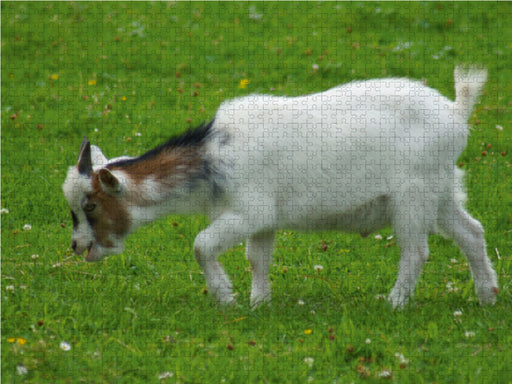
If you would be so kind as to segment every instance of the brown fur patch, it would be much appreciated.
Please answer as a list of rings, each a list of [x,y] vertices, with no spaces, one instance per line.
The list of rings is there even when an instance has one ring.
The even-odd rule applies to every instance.
[[[88,196],[87,204],[96,204],[96,209],[91,213],[87,214],[87,218],[95,234],[95,238],[98,243],[105,247],[112,247],[113,244],[109,236],[114,235],[120,237],[125,236],[128,232],[130,225],[130,221],[128,213],[123,203],[120,199],[107,194],[102,190],[97,172],[92,175],[92,181],[93,193]]]
[[[167,187],[174,187],[173,179],[177,176],[190,176],[198,170],[201,160],[198,155],[198,147],[190,147],[186,148],[171,148],[158,154],[158,155],[143,161],[137,161],[119,166],[114,166],[108,168],[112,170],[123,170],[137,185],[143,182],[150,176],[157,180],[165,183]]]

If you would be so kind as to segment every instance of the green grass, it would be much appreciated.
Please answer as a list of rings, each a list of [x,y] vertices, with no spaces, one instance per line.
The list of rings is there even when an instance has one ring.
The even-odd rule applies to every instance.
[[[1,353],[2,383],[335,383],[384,382],[407,383],[512,383],[512,36],[510,3],[198,3],[87,3],[1,2],[2,13],[2,179],[2,228],[2,320]],[[84,133],[109,156],[138,155],[168,137],[212,118],[222,100],[253,92],[293,95],[315,92],[355,79],[395,76],[428,79],[428,84],[453,99],[453,67],[460,63],[482,63],[490,70],[484,94],[471,119],[472,133],[466,150],[458,161],[467,174],[468,208],[485,226],[489,254],[500,277],[500,294],[496,306],[483,309],[477,304],[466,260],[451,242],[435,236],[430,239],[431,255],[419,282],[415,299],[402,311],[393,311],[380,297],[389,293],[396,277],[399,253],[390,228],[380,231],[383,240],[333,232],[312,234],[279,232],[272,271],[273,306],[249,310],[250,275],[241,245],[221,257],[239,293],[239,307],[219,309],[204,292],[205,282],[192,254],[193,237],[208,224],[204,217],[172,216],[140,230],[129,239],[124,253],[97,264],[87,264],[70,252],[71,220],[60,188],[69,165],[73,165]],[[60,348],[61,341],[71,345],[69,352]],[[245,88],[238,87],[243,79],[251,81]]]

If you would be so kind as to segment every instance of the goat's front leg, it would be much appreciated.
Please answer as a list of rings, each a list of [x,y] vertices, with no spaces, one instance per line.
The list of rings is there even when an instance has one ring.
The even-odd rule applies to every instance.
[[[199,233],[194,242],[194,251],[196,260],[203,269],[208,289],[216,300],[222,304],[231,304],[235,303],[235,298],[232,291],[231,281],[217,258],[221,254],[239,243],[243,242],[250,234],[248,224],[246,220],[239,216],[231,213],[225,213],[219,217],[206,229]]]
[[[251,305],[254,308],[263,303],[271,301],[271,294],[269,278],[269,269],[272,259],[274,239],[274,232],[268,232],[266,233],[261,233],[252,237],[247,240],[246,256],[251,265],[252,271]]]
[[[414,241],[410,238],[401,241],[401,259],[400,259],[398,276],[395,284],[388,298],[394,308],[402,308],[407,302],[411,296],[413,296],[417,280],[420,275],[422,268],[428,257],[428,241],[426,235],[418,235]]]

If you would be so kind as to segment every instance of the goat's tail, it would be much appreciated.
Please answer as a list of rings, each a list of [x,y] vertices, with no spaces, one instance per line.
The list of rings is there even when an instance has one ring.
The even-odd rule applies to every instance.
[[[457,66],[454,71],[455,87],[455,92],[456,96],[455,101],[455,110],[462,115],[466,122],[471,114],[474,105],[487,79],[487,70],[485,69],[474,67],[464,68],[466,67]]]

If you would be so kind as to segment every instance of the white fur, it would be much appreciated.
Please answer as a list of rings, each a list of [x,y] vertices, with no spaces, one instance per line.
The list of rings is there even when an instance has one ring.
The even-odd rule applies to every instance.
[[[482,303],[494,302],[498,279],[486,255],[483,228],[462,208],[462,172],[455,167],[455,162],[465,147],[469,129],[466,122],[475,100],[487,76],[475,70],[464,72],[458,70],[456,89],[463,99],[453,102],[419,82],[405,79],[386,79],[354,82],[317,94],[294,98],[254,95],[226,102],[220,106],[215,118],[215,129],[231,137],[226,145],[214,139],[207,148],[212,162],[227,175],[228,204],[223,212],[196,238],[194,246],[197,259],[203,268],[209,288],[220,302],[229,303],[234,301],[229,280],[216,259],[218,255],[242,241],[247,239],[247,256],[253,268],[252,305],[270,300],[268,273],[272,252],[273,233],[278,229],[289,228],[304,230],[338,229],[368,233],[388,224],[393,225],[402,253],[398,278],[389,298],[394,307],[402,307],[413,293],[416,280],[428,255],[427,235],[441,231],[449,234],[467,254],[476,284],[477,292]]]
[[[452,237],[468,257],[480,303],[494,303],[497,290],[497,277],[487,256],[482,226],[463,209],[462,172],[455,167],[455,162],[465,147],[469,129],[466,121],[486,78],[484,71],[457,70],[456,85],[457,100],[453,102],[419,82],[405,79],[385,79],[353,82],[321,93],[300,97],[283,97],[252,95],[223,103],[217,112],[210,137],[199,153],[216,171],[224,194],[214,199],[206,181],[191,192],[178,186],[170,189],[168,182],[148,179],[135,192],[126,180],[122,180],[128,193],[139,193],[147,203],[129,207],[135,228],[168,213],[203,212],[210,215],[211,225],[196,236],[194,244],[195,256],[204,271],[209,290],[220,303],[234,303],[230,280],[217,260],[219,255],[242,241],[247,240],[247,257],[253,269],[251,304],[255,306],[270,300],[269,268],[271,261],[275,231],[286,228],[310,231],[329,229],[355,231],[365,235],[388,224],[393,225],[401,250],[398,278],[388,298],[394,307],[402,307],[413,293],[417,278],[428,255],[428,234],[443,232]]]
[[[90,245],[93,239],[93,235],[92,230],[88,224],[82,208],[85,200],[85,195],[92,192],[92,187],[90,181],[87,177],[80,175],[76,167],[70,167],[67,176],[66,180],[63,186],[63,191],[70,208],[77,216],[80,224],[73,231],[72,241],[77,243],[76,253],[80,254],[83,253]]]

